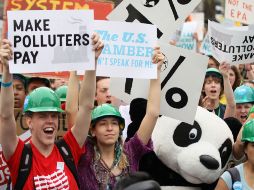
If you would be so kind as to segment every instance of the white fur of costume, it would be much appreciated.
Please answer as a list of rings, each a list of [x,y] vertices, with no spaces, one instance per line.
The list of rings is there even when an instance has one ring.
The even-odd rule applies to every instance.
[[[194,124],[190,125],[168,117],[162,116],[158,120],[153,133],[152,138],[154,145],[154,151],[159,160],[170,170],[172,170],[181,176],[183,179],[192,184],[210,184],[216,182],[225,169],[231,153],[232,152],[233,136],[227,124],[220,118],[214,114],[198,106]],[[176,190],[183,190],[187,189],[190,190],[203,189],[200,187],[191,187],[179,186],[175,187],[171,182],[167,186],[162,189],[167,190],[173,189]],[[168,173],[164,175],[166,181],[167,179]],[[156,163],[151,167],[156,168]]]

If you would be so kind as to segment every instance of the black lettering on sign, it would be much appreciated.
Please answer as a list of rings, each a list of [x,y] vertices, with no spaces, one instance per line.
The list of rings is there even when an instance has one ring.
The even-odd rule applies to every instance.
[[[173,1],[174,0],[168,0],[170,6],[175,19],[176,21],[179,17],[174,4]],[[188,4],[191,0],[177,0],[178,3],[182,5]]]
[[[129,4],[126,8],[128,12],[128,16],[129,15],[127,19],[124,21],[128,22],[132,22],[137,19],[140,23],[153,24],[152,22],[151,22],[141,13],[131,4]],[[160,38],[163,34],[157,27],[157,38]]]
[[[165,78],[162,82],[161,85],[161,89],[163,89],[165,85],[166,85],[169,80],[173,75],[180,65],[185,59],[185,58],[184,56],[180,56],[177,61],[169,72]]]
[[[174,87],[172,88],[170,88],[166,93],[165,98],[168,104],[172,107],[178,109],[180,109],[186,106],[188,102],[188,97],[185,91],[180,88]],[[174,94],[175,95],[177,94],[182,98],[178,101],[175,101],[173,98]]]
[[[131,90],[133,81],[133,78],[126,78],[125,87],[125,93],[130,94],[131,94]]]
[[[177,87],[173,87],[173,88],[168,89],[165,96],[166,101],[170,107],[177,108],[175,109],[180,109],[186,106],[188,102],[188,96],[185,91]],[[163,89],[169,80],[173,75],[178,68],[185,59],[185,57],[184,56],[180,56],[177,61],[167,75],[164,79],[161,84],[161,89]],[[178,95],[177,94],[181,97],[179,100],[179,101],[174,100],[173,97],[174,95]]]

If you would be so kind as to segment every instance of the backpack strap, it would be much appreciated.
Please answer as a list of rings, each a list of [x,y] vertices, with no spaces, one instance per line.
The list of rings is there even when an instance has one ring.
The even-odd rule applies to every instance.
[[[69,146],[65,141],[64,139],[60,139],[55,142],[55,143],[65,163],[73,175],[79,188],[80,188],[78,175],[77,170],[72,154]]]
[[[230,168],[225,171],[228,171],[231,176],[232,182],[232,189],[235,189],[234,185],[235,187],[235,185],[237,186],[241,185],[239,186],[243,186],[240,184],[235,184],[235,182],[241,183],[239,182],[241,182],[240,175],[240,174],[237,168],[236,167]]]
[[[32,165],[32,152],[31,145],[29,144],[25,144],[23,149],[22,152],[18,174],[17,180],[15,185],[14,190],[21,190],[25,184],[26,181],[30,173]],[[70,149],[67,143],[62,139],[55,141],[55,143],[65,163],[70,170],[74,177],[78,186],[79,187],[80,187],[79,182],[79,180],[76,166]],[[9,180],[7,188],[10,188],[11,180],[11,178],[9,178]]]
[[[26,181],[27,181],[28,176],[29,176],[32,165],[32,152],[31,145],[29,144],[25,144],[23,149],[20,162],[20,166],[19,167],[17,180],[15,185],[14,190],[18,190],[23,189],[23,185],[24,186]]]

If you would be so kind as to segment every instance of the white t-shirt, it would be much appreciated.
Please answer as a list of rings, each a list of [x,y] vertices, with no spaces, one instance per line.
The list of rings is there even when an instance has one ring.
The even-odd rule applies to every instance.
[[[244,176],[244,169],[243,167],[244,163],[243,163],[241,164],[240,164],[236,166],[235,166],[239,172],[240,176],[240,178],[242,186],[242,190],[253,190],[246,182]],[[230,173],[227,171],[226,171],[221,175],[221,179],[223,179],[225,183],[226,183],[228,188],[231,190],[232,188],[232,179]]]

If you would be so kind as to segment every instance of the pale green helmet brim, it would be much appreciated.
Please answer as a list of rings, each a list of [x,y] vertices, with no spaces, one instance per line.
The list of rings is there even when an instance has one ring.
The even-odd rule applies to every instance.
[[[37,108],[31,108],[26,110],[26,111],[35,112],[62,112],[60,113],[64,112],[61,108],[57,108],[47,107],[39,107]]]

